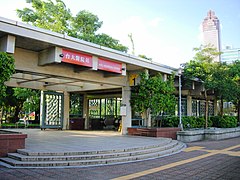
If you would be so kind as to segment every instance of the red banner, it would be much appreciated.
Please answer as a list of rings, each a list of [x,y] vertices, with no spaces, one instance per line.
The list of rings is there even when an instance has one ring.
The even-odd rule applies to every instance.
[[[98,69],[101,70],[112,72],[122,74],[122,64],[120,63],[107,60],[101,59],[99,57],[98,62]]]
[[[90,55],[85,54],[69,50],[63,49],[62,48],[63,59],[62,57],[62,62],[63,62],[79,65],[88,67],[92,67],[92,56]]]

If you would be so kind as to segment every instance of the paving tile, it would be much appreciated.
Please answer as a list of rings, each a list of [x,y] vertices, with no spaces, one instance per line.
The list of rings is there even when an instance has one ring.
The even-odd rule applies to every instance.
[[[78,179],[84,179],[88,180],[97,179],[110,179],[126,175],[144,171],[145,170],[156,168],[180,161],[189,159],[209,153],[205,152],[200,149],[199,150],[188,152],[183,152],[170,156],[139,162],[115,165],[83,168],[56,168],[14,169],[5,168],[0,166],[0,179],[6,180],[33,179],[44,179],[42,180],[51,179],[65,180]],[[230,156],[226,154],[217,154],[208,157],[160,171],[142,176],[134,179],[202,179],[234,179],[238,180],[240,176],[240,158],[235,156]],[[220,150],[232,146],[240,144],[240,138],[236,138],[220,141],[207,141],[188,143],[188,146],[200,146],[210,150]],[[88,142],[89,146],[83,146],[86,150],[92,143],[103,143],[103,139],[112,139],[99,132],[99,136],[100,141],[98,142],[97,138]],[[131,147],[132,139],[127,142],[124,138],[118,141],[126,144],[123,146]],[[48,138],[44,135],[41,139],[41,143],[46,143],[48,147],[52,146],[48,143]],[[75,132],[70,132],[69,135],[82,135],[81,133]],[[68,144],[75,143],[77,140],[68,139]],[[105,148],[110,146],[108,145],[112,143],[110,140],[107,144],[105,141]],[[55,137],[53,131],[50,131],[50,136]],[[85,137],[84,142],[88,141],[90,139]],[[79,146],[75,145],[71,147],[79,148]],[[238,149],[234,149],[231,151],[239,151],[239,147]],[[41,135],[47,132],[39,132]],[[138,143],[142,143],[141,137]],[[56,144],[51,147],[57,148]],[[104,146],[99,146],[103,149],[104,149]],[[90,132],[87,136],[91,136]],[[36,147],[41,147],[41,144]],[[119,145],[114,146],[119,148]],[[65,146],[58,146],[62,148]],[[18,173],[18,175],[14,174]]]

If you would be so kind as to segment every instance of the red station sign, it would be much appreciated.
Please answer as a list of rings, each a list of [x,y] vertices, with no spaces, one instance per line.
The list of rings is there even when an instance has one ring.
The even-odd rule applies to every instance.
[[[102,70],[106,71],[111,72],[122,74],[122,64],[120,63],[107,60],[99,58],[98,61],[98,69],[101,70]]]
[[[81,53],[74,51],[63,49],[62,48],[63,59],[62,57],[62,62],[73,64],[89,67],[92,67],[92,56],[87,54]]]

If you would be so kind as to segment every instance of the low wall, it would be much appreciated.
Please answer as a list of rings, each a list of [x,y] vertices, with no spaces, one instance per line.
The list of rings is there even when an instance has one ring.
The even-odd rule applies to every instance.
[[[156,137],[164,137],[168,138],[177,139],[177,131],[180,131],[180,128],[152,128],[136,127],[129,127],[128,130],[128,135],[139,136]]]
[[[177,132],[177,140],[179,140],[183,142],[190,142],[206,140],[219,140],[231,138],[240,136],[240,127],[236,127],[238,128],[217,128],[201,130],[197,130],[181,131]]]
[[[0,157],[8,156],[7,155],[7,153],[12,153],[17,151],[17,149],[24,149],[25,147],[25,138],[27,138],[27,134],[23,134],[16,132],[4,131],[0,130]]]

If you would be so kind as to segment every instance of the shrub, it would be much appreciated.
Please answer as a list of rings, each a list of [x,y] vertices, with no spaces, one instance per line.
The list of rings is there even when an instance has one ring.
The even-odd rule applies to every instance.
[[[175,116],[165,116],[167,117],[163,117],[162,123],[162,127],[178,127],[179,121],[179,117]]]
[[[237,118],[233,116],[222,116],[224,117],[218,116],[214,116],[216,117],[211,117],[212,121],[213,121],[213,125],[214,127],[223,128],[230,128],[237,127]]]
[[[14,123],[2,123],[1,126],[3,128],[15,128],[16,126],[16,124]],[[18,127],[24,127],[24,125],[20,124],[19,123]]]
[[[220,116],[214,116],[209,118],[211,119],[213,123],[213,127],[220,127],[220,123],[219,123],[221,118],[223,117]]]
[[[237,127],[237,118],[232,116],[223,116],[225,117],[221,118],[219,123],[220,127],[225,128],[230,128]]]
[[[38,128],[41,126],[38,124],[29,124],[25,127],[25,124],[21,124],[9,123],[2,123],[1,126],[2,128]]]
[[[182,120],[183,128],[204,128],[205,124],[205,118],[203,117],[186,116],[185,116],[181,118],[183,119]],[[164,117],[162,125],[162,127],[178,127],[179,121],[179,117],[177,116],[167,116],[169,117]],[[208,120],[208,126],[211,127],[212,125],[212,120],[210,120],[212,119]]]
[[[237,118],[233,116],[222,116],[224,117],[218,116],[213,116],[215,117],[210,117],[208,121],[208,127],[228,128],[238,127],[237,126]],[[204,128],[205,124],[205,118],[203,117],[186,116],[182,117],[182,119],[183,129],[190,128]],[[168,117],[164,117],[162,121],[162,127],[178,127],[179,121],[179,117],[177,116],[166,116]]]
[[[28,123],[27,128],[39,128],[40,126],[40,124],[29,124]]]
[[[182,118],[183,129],[184,128],[196,128],[197,124],[196,117],[190,116],[186,116]]]

